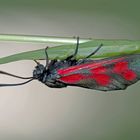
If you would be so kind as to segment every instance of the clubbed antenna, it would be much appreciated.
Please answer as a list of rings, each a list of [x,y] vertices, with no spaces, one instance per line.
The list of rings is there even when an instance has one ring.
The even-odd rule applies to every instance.
[[[0,74],[8,75],[9,76],[21,79],[30,79],[34,77],[23,77],[12,74],[7,72],[1,71],[0,70]]]
[[[23,85],[32,81],[33,80],[35,79],[33,78],[31,79],[21,83],[11,84],[0,84],[0,87],[11,86],[16,86]]]
[[[0,84],[0,87],[9,86],[14,86],[23,85],[30,82],[31,81],[35,79],[32,77],[23,77],[12,74],[7,72],[1,71],[0,70],[0,74],[8,75],[9,76],[21,79],[30,79],[26,81],[21,83],[11,84]]]

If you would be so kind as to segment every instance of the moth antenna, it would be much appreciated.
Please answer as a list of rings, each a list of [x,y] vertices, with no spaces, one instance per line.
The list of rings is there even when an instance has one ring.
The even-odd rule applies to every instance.
[[[9,76],[21,79],[30,79],[34,77],[23,77],[12,74],[7,72],[1,71],[0,70],[0,74],[8,75]]]
[[[31,79],[21,83],[11,84],[0,84],[0,87],[11,86],[16,86],[23,85],[32,81],[33,80],[35,79],[33,78]]]

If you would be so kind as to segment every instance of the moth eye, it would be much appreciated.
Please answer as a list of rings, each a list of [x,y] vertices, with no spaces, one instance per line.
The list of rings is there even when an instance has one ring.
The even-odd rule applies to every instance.
[[[40,74],[41,72],[42,71],[38,70],[37,69],[36,74]]]

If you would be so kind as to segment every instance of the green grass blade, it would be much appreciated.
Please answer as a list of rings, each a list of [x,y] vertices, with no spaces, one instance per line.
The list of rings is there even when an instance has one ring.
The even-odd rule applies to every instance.
[[[120,55],[133,54],[140,53],[140,41],[124,40],[93,40],[85,43],[81,43],[79,46],[79,49],[77,57],[77,59],[80,59],[85,57],[95,50],[102,42],[103,46],[92,58],[101,58],[115,56]],[[25,52],[12,55],[6,57],[0,58],[0,64],[8,63],[10,62],[22,60],[30,60],[41,59],[45,59],[45,54],[44,49],[43,49],[38,50]],[[65,58],[74,52],[76,45],[63,45],[59,46],[53,47],[48,48],[48,51],[49,59],[52,59],[51,60],[56,58],[61,60]]]
[[[53,43],[57,44],[58,43],[67,44],[71,44],[76,43],[77,40],[76,37],[70,38],[72,37],[61,37],[49,36],[45,36],[29,35],[18,35],[14,34],[16,35],[12,34],[0,34],[0,41],[8,41],[23,42],[29,42],[36,43],[34,42],[39,43]],[[80,38],[79,42],[82,43],[92,40],[90,39],[84,39]]]

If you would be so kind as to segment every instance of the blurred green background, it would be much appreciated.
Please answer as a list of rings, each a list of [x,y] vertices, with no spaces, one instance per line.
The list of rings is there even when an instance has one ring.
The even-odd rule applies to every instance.
[[[37,81],[33,81],[32,83],[18,87],[14,87],[0,88],[0,139],[5,140],[53,140],[124,140],[136,140],[140,139],[140,96],[139,92],[140,82],[139,82],[123,91],[107,92],[103,92],[73,87],[69,87],[64,89],[52,89],[43,85]],[[70,37],[79,35],[81,38],[90,37],[97,39],[140,39],[140,0],[90,0],[83,1],[65,0],[19,0],[0,0],[0,33],[15,34],[58,36],[65,36]],[[31,50],[39,48],[43,48],[49,44],[2,42],[0,42],[0,56],[6,56],[20,51]],[[35,65],[35,63],[31,61],[12,62],[11,64],[0,65],[0,69],[16,74],[24,76],[30,76]],[[17,82],[19,81],[5,76],[0,75],[1,82]]]

